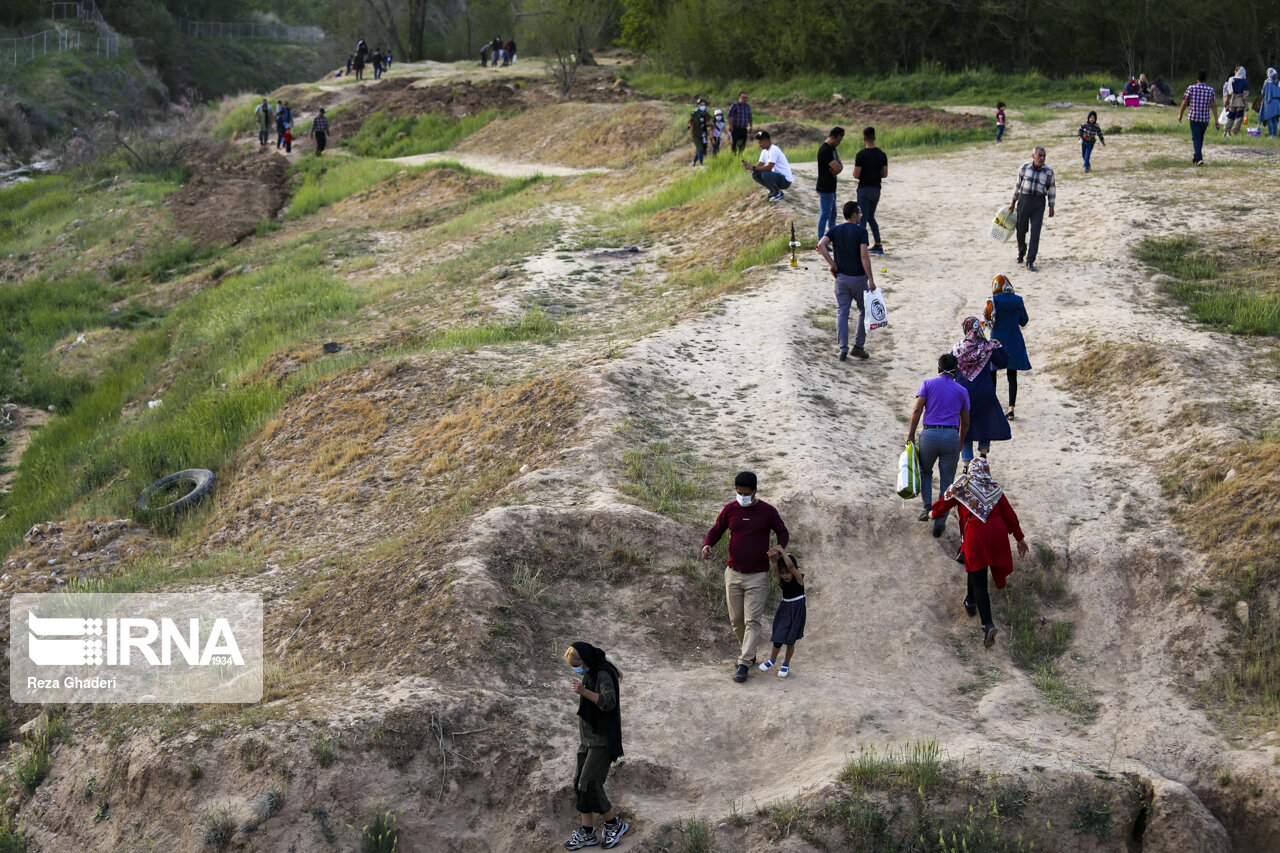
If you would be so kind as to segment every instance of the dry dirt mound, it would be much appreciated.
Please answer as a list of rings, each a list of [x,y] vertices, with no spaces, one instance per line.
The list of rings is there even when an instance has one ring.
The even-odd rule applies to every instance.
[[[170,198],[169,204],[178,227],[201,247],[232,245],[254,232],[262,220],[272,218],[282,209],[287,197],[286,185],[288,161],[277,153],[259,154],[219,163],[204,151],[191,158],[198,171],[181,190]]]
[[[343,138],[355,134],[369,116],[384,110],[392,116],[445,113],[456,118],[475,114],[489,109],[514,110],[551,102],[553,97],[540,87],[524,87],[521,82],[489,81],[478,85],[468,81],[445,85],[418,86],[416,77],[386,79],[376,85],[364,88],[363,97],[351,102],[349,107],[333,117],[331,124],[336,137]]]
[[[868,125],[891,127],[938,126],[949,129],[970,129],[987,127],[989,119],[978,115],[946,113],[929,107],[900,104],[888,104],[871,101],[843,98],[824,101],[796,96],[781,100],[766,100],[754,102],[753,107],[758,111],[785,119],[827,122],[857,128]]]
[[[520,160],[552,161],[582,168],[598,167],[603,164],[616,167],[663,155],[678,143],[683,131],[672,108],[656,100],[637,103],[609,104],[563,103],[493,121],[483,132],[474,134],[455,147],[457,151],[509,157],[514,144],[518,146]]]

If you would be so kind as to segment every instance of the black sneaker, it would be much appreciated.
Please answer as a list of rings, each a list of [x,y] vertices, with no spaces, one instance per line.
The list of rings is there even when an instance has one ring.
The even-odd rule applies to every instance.
[[[1016,262],[1016,265],[1020,266],[1023,265],[1024,261],[1024,257],[1022,255],[1018,255]]]
[[[932,529],[932,536],[935,538],[940,538],[945,530],[945,519],[935,519]]]
[[[738,683],[743,683],[747,681],[749,668],[747,664],[739,664],[736,669],[733,680]]]
[[[994,645],[997,633],[997,629],[993,626],[984,626],[984,632],[983,647],[989,649]]]
[[[1034,262],[1030,260],[1028,260],[1025,265],[1027,270],[1033,272],[1037,272]]]
[[[872,254],[883,255],[884,251],[883,246],[878,243],[869,248],[869,253]]]
[[[869,359],[869,353],[862,347],[855,346],[851,350],[851,354],[857,358],[863,360]]]
[[[594,829],[584,833],[583,828],[579,827],[573,833],[568,840],[564,841],[564,847],[569,850],[578,850],[586,847],[597,846],[600,844],[600,838],[595,834]]]
[[[927,521],[931,520],[931,509],[924,509],[918,517],[918,521]]]
[[[963,603],[964,608],[968,616],[973,617],[977,615],[977,608],[966,598]]]
[[[839,353],[839,361],[843,362],[847,360],[848,356],[848,351],[843,349]]]
[[[602,847],[605,849],[610,849],[618,844],[621,838],[629,829],[629,824],[616,818],[613,823],[606,822],[603,826],[602,831],[603,840]]]

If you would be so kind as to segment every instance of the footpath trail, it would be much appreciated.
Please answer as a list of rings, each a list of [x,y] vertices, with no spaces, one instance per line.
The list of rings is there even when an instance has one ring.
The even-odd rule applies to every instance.
[[[832,319],[818,314],[834,308],[830,277],[819,257],[808,251],[798,271],[783,264],[752,272],[759,286],[716,309],[644,340],[611,369],[620,381],[646,389],[644,406],[678,410],[669,427],[704,459],[722,460],[726,502],[735,470],[751,467],[760,475],[761,497],[781,509],[808,571],[809,623],[789,681],[754,671],[746,686],[731,682],[732,638],[725,624],[720,662],[698,667],[627,656],[625,637],[613,638],[628,678],[626,715],[631,759],[671,768],[666,790],[617,793],[642,821],[684,814],[722,815],[817,789],[866,743],[883,747],[936,736],[948,757],[987,773],[1038,765],[1053,769],[1126,771],[1189,783],[1228,746],[1184,696],[1185,674],[1208,664],[1221,629],[1202,609],[1158,592],[1173,579],[1139,566],[1133,555],[1178,548],[1157,478],[1126,423],[1064,385],[1056,365],[1108,340],[1138,339],[1201,351],[1246,346],[1151,308],[1153,286],[1130,250],[1150,223],[1133,212],[1146,183],[1159,179],[1137,165],[1155,152],[1182,157],[1187,140],[1160,136],[1098,150],[1093,175],[1079,174],[1078,145],[1055,138],[1049,162],[1059,170],[1058,215],[1043,230],[1039,273],[1014,267],[1015,243],[999,245],[987,236],[991,215],[1010,198],[1017,167],[1028,158],[1030,143],[1015,136],[1011,142],[905,161],[893,157],[879,216],[888,255],[873,260],[892,324],[869,337],[870,361],[838,363]],[[891,490],[915,390],[960,336],[963,317],[980,313],[996,273],[1009,274],[1032,319],[1025,331],[1033,371],[1022,375],[1013,439],[992,448],[993,475],[1005,486],[1033,547],[1052,547],[1065,570],[1072,603],[1064,614],[1075,626],[1074,646],[1061,663],[1071,681],[1100,704],[1096,718],[1083,725],[1050,706],[1009,656],[1007,625],[989,653],[961,607],[964,575],[952,559],[959,541],[954,514],[941,540],[916,519],[921,503],[900,501]],[[812,231],[818,212],[810,170],[788,195],[798,230]],[[1225,359],[1222,378],[1274,403],[1276,389],[1254,382],[1239,359]],[[976,663],[999,668],[977,693],[957,688],[973,681]],[[1187,587],[1204,569],[1193,561],[1177,569]],[[1046,135],[1071,133],[1065,125],[1045,127]],[[1190,390],[1171,377],[1173,398]]]

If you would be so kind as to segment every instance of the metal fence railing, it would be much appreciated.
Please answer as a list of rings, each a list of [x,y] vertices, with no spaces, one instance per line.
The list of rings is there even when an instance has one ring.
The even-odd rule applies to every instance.
[[[80,32],[56,29],[43,31],[35,34],[17,38],[0,39],[0,63],[18,65],[50,54],[77,50],[81,50]]]
[[[305,43],[318,43],[324,39],[324,31],[317,27],[304,27],[270,23],[248,22],[217,22],[197,21],[175,18],[180,34],[192,39],[266,40]]]
[[[80,2],[56,2],[52,4],[53,10],[52,17],[56,20],[72,19],[92,26],[96,32],[87,33],[80,28],[58,26],[32,35],[14,38],[0,39],[0,63],[18,65],[50,54],[77,51],[93,51],[99,59],[112,59],[118,56],[119,39],[106,23],[93,0],[80,0]]]

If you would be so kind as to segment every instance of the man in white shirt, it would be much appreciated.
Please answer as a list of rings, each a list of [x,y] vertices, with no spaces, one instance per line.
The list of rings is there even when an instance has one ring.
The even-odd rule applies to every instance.
[[[761,150],[759,161],[752,165],[745,160],[741,161],[744,168],[752,172],[752,177],[768,190],[767,200],[772,202],[779,201],[785,198],[784,190],[792,185],[793,175],[789,162],[780,148],[772,143],[770,135],[766,130],[756,131],[755,138]]]

